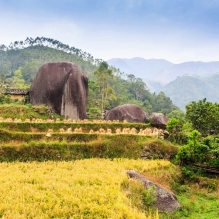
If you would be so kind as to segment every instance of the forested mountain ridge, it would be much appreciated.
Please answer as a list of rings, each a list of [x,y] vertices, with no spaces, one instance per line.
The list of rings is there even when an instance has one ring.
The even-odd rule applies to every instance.
[[[10,88],[28,88],[33,80],[40,66],[45,63],[50,62],[60,62],[64,61],[68,62],[72,62],[78,65],[86,72],[89,77],[89,92],[87,104],[88,111],[92,114],[101,114],[101,95],[105,94],[104,105],[104,109],[110,109],[121,104],[130,103],[136,104],[143,108],[147,113],[158,112],[162,112],[166,114],[170,113],[173,109],[179,109],[171,103],[173,102],[163,93],[154,94],[150,93],[147,86],[142,79],[138,78],[131,74],[129,76],[122,73],[117,69],[112,67],[107,64],[105,67],[111,69],[113,73],[111,78],[106,75],[106,82],[103,89],[101,82],[101,73],[96,71],[102,62],[104,61],[99,59],[95,59],[88,53],[74,47],[71,47],[53,39],[41,37],[42,38],[37,37],[36,39],[28,38],[26,40],[12,43],[7,47],[3,45],[0,46],[0,79],[1,89],[7,85]],[[94,72],[98,72],[95,76]]]
[[[42,38],[37,37],[36,39],[28,38],[24,41],[16,41],[12,43],[7,47],[4,45],[0,45],[0,73],[4,73],[7,77],[11,77],[18,68],[22,68],[24,72],[25,70],[29,71],[24,79],[28,81],[32,81],[39,67],[43,64],[47,62],[64,61],[69,61],[79,65],[88,75],[94,71],[96,65],[97,65],[103,60],[96,59],[88,53],[82,51],[73,47],[71,47],[56,40],[48,38],[40,37]]]
[[[175,64],[169,67],[164,69],[158,74],[158,78],[161,78],[163,83],[169,83],[169,82],[174,80],[179,76],[187,75],[196,76],[208,76],[217,73],[219,73],[219,61],[209,62],[202,62],[200,61],[196,62],[192,61],[190,62],[186,62],[178,64]]]
[[[201,100],[205,98],[209,101],[212,102],[219,102],[219,74],[216,74],[212,75],[203,77],[191,76],[182,76],[177,77],[177,79],[169,83],[162,88],[162,91],[173,100],[174,104],[175,104],[183,110],[185,109],[185,107],[189,102]]]

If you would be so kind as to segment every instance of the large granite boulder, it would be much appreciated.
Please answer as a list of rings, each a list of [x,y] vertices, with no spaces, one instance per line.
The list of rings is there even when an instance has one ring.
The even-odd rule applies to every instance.
[[[86,119],[86,103],[88,91],[88,78],[87,76],[80,67],[72,63],[66,62],[53,63],[47,63],[41,66],[34,80],[31,85],[30,90],[30,102],[35,105],[43,104],[48,106],[52,108],[56,113],[75,120],[80,119]]]
[[[150,189],[153,185],[154,191],[154,202],[153,204],[159,211],[164,212],[171,212],[181,208],[181,207],[176,196],[171,192],[166,190],[166,189],[158,185],[136,171],[134,170],[129,170],[128,172],[127,170],[127,175],[131,178],[132,178],[136,179],[142,182],[145,188],[146,189]]]
[[[166,128],[166,125],[168,121],[168,119],[164,114],[160,113],[153,113],[152,115],[151,122],[151,126],[164,129]]]
[[[106,112],[106,114],[104,118],[106,120],[117,120],[122,121],[126,120],[128,122],[138,122],[143,123],[147,122],[148,118],[149,118],[148,114],[143,111],[139,106],[132,104],[123,104],[125,105],[118,106]]]

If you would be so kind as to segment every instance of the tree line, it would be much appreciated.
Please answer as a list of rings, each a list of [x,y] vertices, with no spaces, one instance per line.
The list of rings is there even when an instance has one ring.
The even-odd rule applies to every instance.
[[[10,51],[22,49],[30,47],[39,46],[43,46],[51,48],[62,51],[67,53],[74,54],[83,59],[84,60],[90,61],[91,63],[96,64],[100,63],[103,60],[99,59],[96,59],[90,54],[86,52],[84,52],[80,49],[74,47],[70,47],[70,46],[59,41],[51,38],[41,37],[36,37],[35,39],[27,37],[26,40],[23,41],[19,41],[11,42],[9,46],[6,46],[3,44],[0,45],[0,50],[5,51]]]

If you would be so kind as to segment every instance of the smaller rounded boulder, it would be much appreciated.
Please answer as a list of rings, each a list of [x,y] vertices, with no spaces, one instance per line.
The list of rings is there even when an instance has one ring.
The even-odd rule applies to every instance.
[[[134,104],[125,104],[116,107],[108,111],[107,112],[104,118],[106,120],[112,120],[110,121],[117,120],[122,121],[126,120],[128,122],[132,122],[143,123],[147,122],[149,117],[147,113],[146,113],[138,106]]]
[[[166,128],[166,125],[168,121],[168,119],[164,114],[160,113],[153,113],[152,115],[151,122],[151,126],[164,129]]]

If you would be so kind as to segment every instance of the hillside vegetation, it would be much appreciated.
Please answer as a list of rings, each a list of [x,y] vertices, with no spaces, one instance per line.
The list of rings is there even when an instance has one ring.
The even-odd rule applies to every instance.
[[[34,39],[28,38],[24,41],[15,42],[10,44],[8,47],[4,45],[0,45],[0,87],[1,91],[13,88],[28,89],[31,83],[35,77],[40,66],[47,62],[61,62],[63,61],[72,62],[78,65],[86,72],[89,77],[89,88],[87,106],[87,110],[90,114],[90,118],[101,118],[102,104],[102,97],[104,94],[104,111],[123,104],[128,103],[137,104],[150,114],[153,112],[162,112],[166,114],[170,113],[173,109],[178,109],[164,93],[154,94],[150,93],[147,86],[142,79],[136,77],[132,74],[128,75],[123,74],[117,69],[107,65],[105,67],[112,70],[111,76],[106,75],[105,77],[104,88],[100,76],[103,73],[93,74],[97,72],[98,68],[103,61],[98,59],[94,59],[89,53],[84,52],[79,49],[70,46],[53,39],[43,37]],[[1,103],[5,102],[1,96],[0,101]]]

